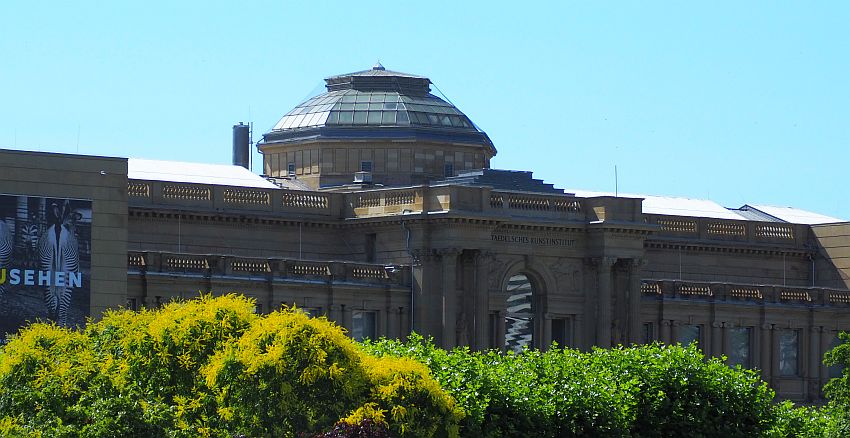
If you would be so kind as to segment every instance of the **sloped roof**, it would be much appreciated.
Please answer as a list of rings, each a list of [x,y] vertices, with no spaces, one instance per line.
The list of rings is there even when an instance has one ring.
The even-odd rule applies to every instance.
[[[432,182],[432,185],[447,184],[474,186],[487,186],[499,190],[554,194],[564,194],[564,191],[556,188],[551,184],[546,183],[539,179],[533,179],[532,172],[526,171],[520,171],[493,169],[488,168],[462,172],[455,176],[449,177],[439,181]]]
[[[128,163],[128,179],[162,181],[233,186],[259,188],[279,188],[276,185],[240,166],[230,165],[197,163],[129,158]]]
[[[643,198],[643,213],[664,215],[738,220],[747,220],[743,216],[734,212],[711,200],[707,200],[676,197],[620,193],[616,196],[630,198]],[[614,193],[567,189],[579,197],[614,196]]]
[[[748,204],[741,207],[741,209],[754,209],[762,213],[766,214],[784,222],[799,224],[806,224],[811,225],[842,222],[846,222],[846,220],[836,218],[808,211],[790,207],[781,207],[765,205],[752,205]]]

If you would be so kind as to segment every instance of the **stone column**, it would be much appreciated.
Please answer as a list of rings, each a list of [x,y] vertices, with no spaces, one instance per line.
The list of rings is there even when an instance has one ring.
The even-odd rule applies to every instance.
[[[681,321],[672,320],[670,326],[671,324],[670,337],[670,344],[674,344],[679,342],[680,336],[680,331]]]
[[[431,336],[440,338],[442,307],[439,303],[441,299],[440,286],[438,282],[440,268],[435,254],[429,250],[418,250],[413,253],[417,262],[413,270],[414,293],[413,304],[413,317],[412,326],[414,331],[426,337]]]
[[[612,326],[612,292],[611,288],[612,278],[612,267],[617,260],[615,257],[603,257],[597,259],[598,281],[597,306],[597,328],[596,345],[603,348],[608,348],[611,346]]]
[[[495,344],[493,347],[504,351],[506,342],[505,338],[506,334],[506,311],[501,310],[496,313],[496,335]]]
[[[710,355],[716,357],[720,357],[723,353],[723,333],[724,323],[717,321],[711,322],[711,346]]]
[[[399,333],[399,338],[406,338],[410,332],[409,321],[409,308],[399,307],[398,319]]]
[[[441,324],[442,344],[444,348],[449,349],[457,346],[456,333],[457,309],[457,294],[456,275],[457,259],[459,252],[457,249],[447,249],[438,251],[441,258],[442,278],[442,294],[441,299],[442,317]]]
[[[330,304],[328,307],[328,315],[329,319],[339,325],[343,325],[341,307],[339,304]]]
[[[823,386],[829,381],[829,373],[828,368],[822,361],[823,356],[829,349],[832,341],[833,333],[828,327],[820,327],[820,356],[821,360],[819,364],[820,374],[820,382],[819,386],[822,390]]]
[[[391,306],[388,306],[385,311],[386,317],[387,338],[401,338],[401,334],[399,324],[398,313],[398,309]]]
[[[341,325],[346,328],[349,332],[353,329],[352,318],[352,312],[350,306],[340,305],[341,321]]]
[[[489,309],[489,289],[488,262],[490,255],[483,251],[479,251],[475,258],[475,291],[473,324],[474,339],[470,342],[474,348],[481,350],[488,347]]]
[[[809,360],[807,384],[808,386],[807,397],[807,401],[817,401],[820,397],[819,393],[821,374],[821,368],[820,363],[822,362],[823,354],[820,350],[820,334],[823,327],[815,326],[810,326],[809,331],[808,354]]]
[[[672,329],[672,321],[665,319],[662,320],[659,328],[660,332],[660,341],[665,344],[673,344]]]
[[[766,323],[761,325],[760,348],[760,354],[759,367],[761,368],[762,378],[765,382],[770,382],[770,378],[773,376],[772,361],[772,356],[771,354],[773,349],[772,342],[772,336],[773,324]]]
[[[628,322],[628,338],[630,343],[635,344],[643,343],[642,335],[641,292],[641,270],[646,264],[646,260],[642,258],[633,258],[629,266],[629,275],[628,308],[627,316]]]

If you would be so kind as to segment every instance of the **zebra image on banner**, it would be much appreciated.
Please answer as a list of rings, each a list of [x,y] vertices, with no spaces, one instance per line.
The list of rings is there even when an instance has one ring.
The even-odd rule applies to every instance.
[[[0,194],[0,336],[15,332],[28,321],[49,320],[66,327],[82,326],[89,314],[90,298],[91,244],[91,225],[92,209],[90,200],[38,197]]]
[[[530,281],[525,275],[520,274],[510,277],[507,287],[507,308],[505,326],[505,346],[507,351],[521,352],[524,347],[533,347],[533,312],[532,303],[533,289]]]

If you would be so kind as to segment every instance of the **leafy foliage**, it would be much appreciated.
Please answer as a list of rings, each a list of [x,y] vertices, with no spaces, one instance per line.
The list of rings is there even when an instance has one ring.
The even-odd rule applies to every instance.
[[[841,377],[831,379],[824,388],[824,392],[830,400],[830,406],[835,414],[835,430],[832,432],[833,436],[850,436],[850,333],[842,332],[838,335],[841,343],[825,354],[824,363],[829,366],[839,366],[843,368]]]
[[[112,311],[80,333],[48,324],[33,324],[14,337],[0,352],[0,436],[108,436],[169,437],[294,436],[295,432],[319,433],[341,423],[390,432],[398,436],[456,435],[462,412],[430,376],[427,367],[408,359],[370,357],[337,326],[322,318],[313,320],[298,310],[285,308],[264,317],[255,314],[253,302],[243,297],[230,295],[170,303],[157,311]]]
[[[412,357],[428,365],[437,381],[452,394],[468,415],[462,424],[461,434],[465,436],[578,436],[582,435],[629,436],[794,436],[801,430],[815,430],[824,424],[808,420],[806,416],[816,411],[795,409],[788,403],[777,409],[772,402],[774,394],[754,371],[730,368],[718,359],[708,359],[695,347],[650,345],[632,348],[596,349],[588,353],[555,348],[545,352],[527,350],[519,354],[490,352],[472,353],[465,349],[443,350],[415,335],[406,343],[383,339],[366,345],[375,354]]]
[[[474,436],[478,437],[527,436],[558,437],[581,436],[724,436],[813,437],[850,436],[850,378],[847,373],[827,386],[831,401],[829,408],[799,408],[788,402],[773,404],[774,394],[754,371],[728,368],[721,360],[705,358],[696,347],[652,345],[585,352],[556,348],[543,352],[529,349],[521,353],[471,352],[465,347],[446,352],[416,334],[405,342],[388,340],[357,344],[345,335],[344,330],[323,318],[313,319],[296,309],[285,308],[266,316],[255,315],[253,301],[230,295],[171,303],[158,310],[112,311],[80,333],[48,324],[34,324],[20,331],[0,352],[0,436],[29,437],[261,437],[296,436],[303,437]],[[850,338],[842,334],[843,343],[826,355],[827,364],[847,365],[850,361]]]

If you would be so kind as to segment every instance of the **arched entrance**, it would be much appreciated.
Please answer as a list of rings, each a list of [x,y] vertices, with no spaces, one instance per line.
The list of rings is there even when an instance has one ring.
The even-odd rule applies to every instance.
[[[510,277],[506,289],[508,296],[505,317],[505,350],[519,352],[526,346],[532,347],[534,330],[533,287],[528,277],[521,273]]]

